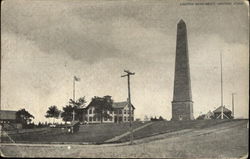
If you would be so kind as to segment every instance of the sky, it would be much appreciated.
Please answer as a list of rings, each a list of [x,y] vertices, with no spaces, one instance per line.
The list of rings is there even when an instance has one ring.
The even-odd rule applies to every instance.
[[[93,96],[100,96],[111,95],[115,102],[127,100],[127,79],[120,76],[124,74],[124,68],[136,73],[131,78],[131,100],[136,109],[134,117],[142,119],[146,116],[161,116],[167,119],[171,119],[171,102],[173,98],[174,71],[177,25],[180,19],[184,20],[187,26],[189,56],[193,102],[194,116],[213,110],[221,104],[220,87],[220,52],[223,56],[224,105],[231,110],[232,103],[231,94],[235,92],[235,116],[248,118],[249,106],[249,82],[249,38],[248,7],[246,3],[235,4],[233,0],[231,5],[203,5],[183,5],[185,1],[161,0],[70,0],[8,0],[2,2],[1,9],[1,110],[17,110],[24,108],[35,116],[35,122],[48,120],[44,117],[49,106],[55,105],[62,109],[72,97],[73,77],[77,75],[81,80],[76,85],[76,98],[85,96],[88,104]],[[196,0],[188,0],[194,3],[202,1]]]

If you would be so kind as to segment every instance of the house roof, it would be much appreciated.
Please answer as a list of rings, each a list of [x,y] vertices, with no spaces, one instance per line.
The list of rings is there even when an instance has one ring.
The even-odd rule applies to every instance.
[[[221,113],[222,111],[222,106],[218,107],[215,111],[214,109],[213,113]],[[231,110],[227,109],[224,105],[223,107],[223,112],[231,112]]]
[[[97,98],[93,98],[91,101],[84,109],[88,109],[89,107],[94,106],[102,105],[104,101],[104,99],[100,97],[95,97]]]
[[[122,101],[124,102],[114,102],[112,106],[113,108],[117,109],[126,107],[128,104],[128,102],[126,101]],[[135,109],[135,108],[132,104],[133,109]]]
[[[112,108],[117,109],[121,109],[127,106],[128,104],[128,102],[126,101],[122,101],[124,102],[113,102],[112,107]],[[97,105],[102,103],[96,103],[95,104],[91,102],[83,109],[87,109],[91,106],[95,106],[97,104]],[[135,109],[135,108],[132,103],[132,108]]]
[[[18,111],[4,110],[0,110],[0,119],[3,120],[15,120],[16,118],[16,112]]]
[[[212,114],[214,113],[209,110],[206,115],[214,115]]]

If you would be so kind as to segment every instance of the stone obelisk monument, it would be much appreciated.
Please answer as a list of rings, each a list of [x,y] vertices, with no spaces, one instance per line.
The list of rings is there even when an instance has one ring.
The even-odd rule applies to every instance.
[[[187,30],[185,22],[182,20],[180,20],[177,25],[177,35],[176,50],[175,67],[174,88],[172,106],[172,120],[190,120],[194,119],[193,114],[193,105],[191,89],[190,71],[189,64],[188,45],[187,34]]]

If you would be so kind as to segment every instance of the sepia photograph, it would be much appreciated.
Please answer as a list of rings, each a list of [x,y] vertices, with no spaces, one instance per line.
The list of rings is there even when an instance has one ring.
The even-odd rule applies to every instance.
[[[249,141],[249,2],[245,0],[1,0],[1,58],[0,153],[1,157],[40,158],[184,158],[248,158]]]

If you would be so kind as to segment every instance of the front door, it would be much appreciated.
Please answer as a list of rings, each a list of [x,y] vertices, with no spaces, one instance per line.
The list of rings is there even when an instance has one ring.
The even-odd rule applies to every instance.
[[[114,117],[114,122],[117,123],[117,116]]]

